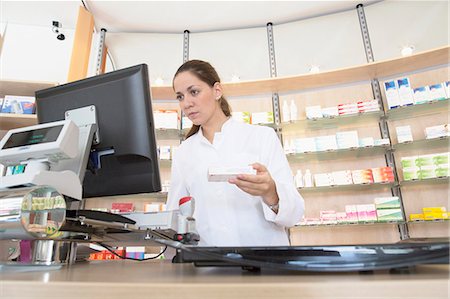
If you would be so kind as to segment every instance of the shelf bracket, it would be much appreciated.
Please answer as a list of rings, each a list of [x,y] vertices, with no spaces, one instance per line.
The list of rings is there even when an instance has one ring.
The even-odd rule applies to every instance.
[[[105,42],[107,30],[105,28],[101,28],[100,32],[98,50],[97,58],[96,63],[96,75],[103,74],[105,70],[105,66],[106,58],[107,51]]]
[[[183,63],[187,62],[189,59],[189,34],[190,34],[189,30],[185,30],[184,32],[183,41]]]
[[[359,20],[362,37],[367,61],[369,63],[374,63],[374,57],[372,48],[366,19],[364,11],[363,4],[358,4],[356,7]],[[389,138],[391,141],[384,105],[381,94],[380,84],[377,78],[371,80],[372,91],[375,99],[378,101],[380,108],[383,112],[383,116],[379,119],[379,126],[382,139],[383,138]],[[391,192],[393,196],[398,196],[400,200],[402,213],[406,219],[401,190],[398,184],[399,181],[395,163],[395,158],[393,152],[389,149],[385,154],[386,165],[393,169],[394,177],[397,185],[391,188]],[[398,224],[401,241],[409,238],[409,232],[406,224]]]
[[[274,37],[273,32],[273,24],[269,22],[267,25],[268,51],[269,50],[270,74],[271,78],[277,77],[276,65],[275,58]],[[282,143],[282,134],[280,126],[281,123],[279,97],[278,93],[272,93],[272,103],[273,113],[275,128],[277,135]]]

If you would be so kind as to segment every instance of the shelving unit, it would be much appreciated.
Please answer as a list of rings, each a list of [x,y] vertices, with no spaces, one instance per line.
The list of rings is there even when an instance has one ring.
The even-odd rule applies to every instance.
[[[355,103],[361,100],[369,100],[373,98],[371,80],[396,77],[410,77],[413,87],[417,87],[448,80],[450,57],[450,47],[447,46],[409,56],[313,74],[305,74],[287,77],[276,77],[267,79],[223,84],[225,95],[229,98],[240,98],[237,111],[254,111],[256,100],[245,103],[247,96],[266,95],[279,92],[280,100],[294,100],[299,110],[300,119],[287,123],[282,123],[277,129],[281,129],[283,138],[306,137],[328,135],[338,131],[357,130],[361,137],[381,138],[379,126],[380,120],[386,120],[389,125],[391,146],[378,146],[374,147],[298,154],[288,156],[292,170],[310,168],[315,173],[328,172],[347,169],[361,169],[384,166],[386,162],[384,154],[392,149],[395,157],[399,177],[396,182],[389,184],[353,185],[328,187],[306,188],[298,190],[305,199],[307,217],[316,217],[320,210],[342,210],[346,204],[372,203],[375,197],[392,196],[391,188],[399,188],[402,193],[406,218],[411,213],[417,213],[424,206],[447,205],[449,178],[414,181],[403,181],[401,171],[398,167],[401,155],[414,155],[448,151],[448,138],[426,140],[424,136],[415,136],[413,143],[397,144],[395,138],[395,126],[404,125],[414,119],[415,132],[423,131],[423,127],[443,122],[449,116],[449,99],[432,103],[398,108],[391,110],[312,120],[306,120],[304,107],[313,105],[332,106],[338,103]],[[400,242],[399,225],[408,225],[410,237],[436,237],[449,236],[448,222],[443,221],[430,225],[414,222],[405,222],[345,225],[307,226],[290,228],[292,245],[299,245],[377,243]],[[86,208],[106,207],[113,202],[134,202],[139,211],[146,202],[165,202],[168,193],[159,193],[123,197],[93,198],[86,201]],[[161,87],[152,87],[152,95],[155,104],[152,108],[165,107],[170,110],[178,106],[171,85]],[[36,116],[16,116],[0,114],[0,131],[36,123]],[[168,144],[179,143],[187,130],[157,130],[157,138],[162,143]],[[170,160],[161,160],[160,164],[163,180],[170,178]],[[0,94],[11,86],[23,86],[23,82],[15,85],[11,81],[0,81]],[[42,85],[24,84],[32,90],[42,89]],[[43,88],[54,86],[48,83]],[[8,90],[8,94],[15,93]],[[233,107],[234,100],[230,102]]]

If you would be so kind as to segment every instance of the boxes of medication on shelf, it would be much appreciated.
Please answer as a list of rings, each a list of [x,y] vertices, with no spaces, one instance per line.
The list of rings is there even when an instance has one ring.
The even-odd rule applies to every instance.
[[[184,116],[182,118],[182,128],[184,129],[191,128],[193,124],[191,120],[188,117]]]
[[[401,209],[378,209],[380,210],[376,210],[377,214],[377,218],[379,222],[385,222],[398,221],[402,221],[403,219],[403,215]]]
[[[430,96],[432,100],[445,100],[447,97],[444,87],[445,86],[441,83],[437,83],[439,84],[430,85],[429,88],[430,92]]]
[[[315,106],[308,106],[305,108],[306,114],[307,119],[311,119],[312,120],[316,119],[323,118],[323,115],[321,110],[321,106],[319,105]]]
[[[431,101],[431,97],[429,88],[428,86],[424,86],[422,87],[416,88],[413,90],[414,96],[414,100],[415,104],[423,104],[428,102]]]
[[[394,182],[394,176],[393,171],[391,167],[380,167],[378,168],[372,168],[372,172],[374,183],[389,183]]]
[[[408,124],[407,126],[402,126],[396,127],[397,138],[397,142],[399,143],[403,143],[412,142],[413,140],[413,138],[411,128]]]
[[[343,171],[335,171],[331,173],[332,181],[334,185],[349,185],[353,184],[352,174],[350,170],[345,170]]]
[[[332,175],[329,173],[321,173],[317,174],[314,174],[314,182],[316,187],[321,187],[330,186],[334,185],[334,183]]]
[[[338,148],[336,137],[335,135],[328,135],[324,136],[321,136],[315,137],[316,150],[319,151],[324,151],[337,150]]]
[[[426,139],[432,139],[436,138],[449,137],[450,135],[450,125],[448,124],[444,124],[442,125],[434,126],[425,128],[425,133]]]
[[[178,111],[176,110],[168,110],[161,109],[153,111],[153,112],[155,127],[157,129],[178,129]]]
[[[381,110],[379,104],[377,100],[371,100],[369,101],[361,101],[357,102],[357,106],[358,110],[359,113],[372,112]]]
[[[367,137],[359,139],[359,147],[373,147],[374,145],[374,138],[372,137]]]
[[[391,80],[393,81],[388,81],[384,82],[384,86],[388,107],[389,109],[393,109],[401,106],[400,101],[397,84],[396,80]]]
[[[294,139],[294,144],[295,152],[298,153],[302,153],[313,152],[317,151],[316,146],[315,138],[313,137],[309,137],[311,138],[300,138]]]
[[[340,132],[336,133],[336,137],[337,145],[339,149],[358,148],[359,146],[358,132],[356,131],[343,131],[345,132]]]
[[[357,103],[351,103],[347,104],[339,104],[338,107],[338,112],[340,116],[359,113],[358,107]]]
[[[255,112],[251,114],[251,123],[254,124],[269,124],[274,123],[273,112]]]
[[[416,167],[406,167],[408,168],[403,168],[403,180],[408,181],[412,180],[416,180],[419,179],[419,174],[420,168]]]
[[[325,118],[333,118],[339,116],[338,107],[336,106],[332,106],[334,107],[326,107],[321,109],[322,116]]]
[[[249,124],[251,124],[251,116],[250,112],[232,112],[232,115],[233,119],[237,120],[237,121]]]
[[[450,98],[450,81],[447,81],[443,83],[444,88],[446,93],[447,98]]]
[[[352,179],[354,184],[370,184],[374,183],[374,181],[371,169],[365,169],[363,170],[353,170],[352,173]]]
[[[397,82],[398,91],[400,103],[401,106],[406,106],[413,105],[414,103],[413,92],[410,85],[409,78],[402,78],[396,80]]]
[[[24,114],[34,114],[35,112],[35,99],[34,97],[26,96],[18,96],[6,95],[3,101],[3,103],[1,107],[1,113]]]
[[[393,196],[395,197],[379,197],[374,199],[374,201],[376,209],[385,209],[400,208],[400,200],[398,196]]]

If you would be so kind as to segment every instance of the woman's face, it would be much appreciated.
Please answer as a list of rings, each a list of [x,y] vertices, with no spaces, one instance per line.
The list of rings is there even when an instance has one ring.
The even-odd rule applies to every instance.
[[[190,72],[186,71],[178,74],[174,79],[173,84],[175,93],[180,105],[181,109],[184,113],[193,123],[193,124],[201,126],[206,124],[212,120],[216,114],[221,111],[217,99],[222,95],[220,88],[216,87],[220,84],[218,82],[212,87],[199,79]]]

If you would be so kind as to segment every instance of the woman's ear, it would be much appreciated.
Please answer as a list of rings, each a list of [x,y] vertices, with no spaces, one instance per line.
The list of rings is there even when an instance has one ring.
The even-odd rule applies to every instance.
[[[222,86],[220,82],[216,82],[213,87],[214,92],[214,96],[216,100],[218,100],[222,97],[223,93],[223,91]]]

